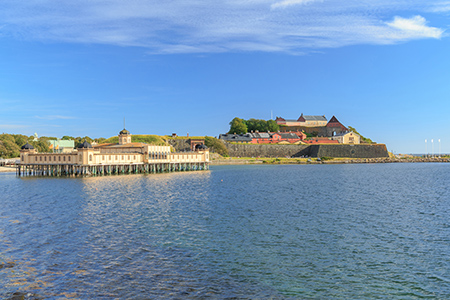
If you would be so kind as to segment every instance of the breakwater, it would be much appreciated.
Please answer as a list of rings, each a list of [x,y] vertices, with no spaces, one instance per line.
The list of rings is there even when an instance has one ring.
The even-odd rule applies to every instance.
[[[226,146],[231,157],[267,157],[271,158],[282,157],[300,157],[304,156],[313,157],[335,157],[358,158],[385,158],[390,157],[385,144],[378,144],[340,145],[265,145],[243,144],[237,144],[225,143]]]

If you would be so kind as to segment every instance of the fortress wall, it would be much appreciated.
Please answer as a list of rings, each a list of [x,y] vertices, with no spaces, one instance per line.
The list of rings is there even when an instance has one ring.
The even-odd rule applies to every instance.
[[[337,157],[360,158],[370,158],[389,157],[386,145],[382,144],[358,144],[354,145],[342,144],[340,145],[312,145],[310,151],[310,155],[313,157]]]
[[[225,147],[226,146],[231,157],[284,157],[288,156],[289,157],[294,156],[299,153],[304,152],[302,155],[309,155],[309,151],[303,152],[309,147],[309,145],[279,145],[257,144],[235,144],[225,143]]]
[[[235,144],[225,143],[231,157],[298,157],[306,155],[312,157],[338,157],[361,158],[369,158],[388,157],[386,145],[382,144],[367,145],[363,144],[355,145],[270,145],[240,144]]]

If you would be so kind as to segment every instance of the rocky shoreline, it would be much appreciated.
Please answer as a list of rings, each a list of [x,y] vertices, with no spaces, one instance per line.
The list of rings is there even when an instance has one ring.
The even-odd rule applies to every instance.
[[[211,161],[210,165],[233,165],[256,164],[344,164],[379,163],[446,163],[450,162],[450,158],[425,158],[419,157],[417,158],[369,158],[365,159],[357,158],[344,158],[324,160],[319,160],[316,158],[309,158],[311,159],[303,158],[255,158],[243,159],[239,158],[221,159]]]

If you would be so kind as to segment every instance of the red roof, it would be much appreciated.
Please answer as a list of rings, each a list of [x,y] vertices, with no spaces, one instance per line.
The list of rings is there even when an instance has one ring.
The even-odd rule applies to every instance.
[[[337,118],[334,115],[327,124],[326,127],[335,127],[339,128],[339,126],[342,130],[346,131],[348,130],[343,124],[339,122]]]

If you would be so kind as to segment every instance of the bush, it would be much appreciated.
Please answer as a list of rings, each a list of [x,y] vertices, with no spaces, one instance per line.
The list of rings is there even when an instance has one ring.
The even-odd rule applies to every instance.
[[[229,157],[228,149],[226,147],[222,141],[213,137],[205,136],[205,145],[209,148],[211,152],[214,152],[223,156],[224,157]]]
[[[326,156],[319,158],[323,161],[329,160],[333,160],[335,158],[331,157],[327,157]]]

